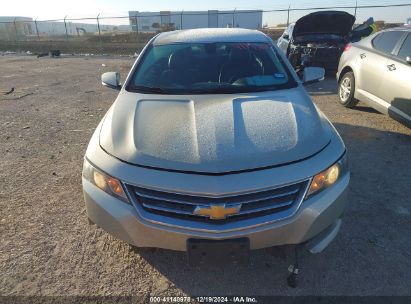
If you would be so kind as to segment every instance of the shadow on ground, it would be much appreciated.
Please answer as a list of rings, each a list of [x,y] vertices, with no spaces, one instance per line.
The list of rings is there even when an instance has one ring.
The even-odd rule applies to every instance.
[[[299,278],[299,288],[290,289],[286,284],[287,268],[293,261],[293,246],[288,246],[252,251],[250,265],[244,267],[211,265],[194,268],[187,266],[185,253],[156,249],[133,249],[177,287],[190,295],[243,294],[263,295],[288,294],[296,295],[303,294],[357,295],[394,294],[409,294],[410,273],[403,265],[409,264],[411,247],[410,236],[411,189],[409,185],[411,174],[409,159],[411,148],[411,136],[345,124],[335,124],[347,146],[352,174],[350,197],[350,203],[345,215],[342,229],[336,240],[321,254],[312,255],[304,250],[300,256],[301,272]]]
[[[327,76],[325,80],[309,85],[305,86],[305,87],[307,91],[311,96],[332,95],[336,94],[337,92],[337,86],[335,77]]]
[[[358,105],[354,107],[353,110],[355,110],[363,112],[378,114],[382,114],[381,115],[383,114],[379,112],[373,108],[366,106],[360,106]]]

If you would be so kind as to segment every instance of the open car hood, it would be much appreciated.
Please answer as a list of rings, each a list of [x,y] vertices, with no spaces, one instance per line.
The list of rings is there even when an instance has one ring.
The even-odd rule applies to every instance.
[[[160,169],[187,172],[215,174],[257,169],[300,161],[321,151],[330,141],[332,132],[328,123],[321,117],[305,92],[299,88],[291,90],[235,95],[150,95],[122,92],[105,117],[100,133],[100,146],[108,153],[117,158],[132,164]]]
[[[318,34],[336,34],[342,36],[346,36],[352,29],[352,27],[356,19],[354,16],[346,12],[338,11],[319,11],[307,15],[299,19],[295,24],[293,32],[293,38],[300,37],[305,35]]]

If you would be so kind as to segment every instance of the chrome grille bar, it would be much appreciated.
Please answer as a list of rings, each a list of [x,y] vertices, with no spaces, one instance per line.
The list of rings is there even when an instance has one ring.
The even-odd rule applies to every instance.
[[[246,196],[254,194],[256,193],[242,194],[231,196],[218,197],[196,196],[187,195],[185,194],[180,196],[184,197],[187,196],[193,199],[192,201],[184,199],[185,200],[179,199],[174,199],[166,196],[167,194],[166,192],[160,193],[163,195],[155,195],[147,194],[143,192],[138,190],[134,191],[137,196],[152,200],[165,201],[173,203],[186,204],[197,206],[202,203],[194,202],[195,198],[203,198],[208,200],[209,202],[219,200],[230,200],[230,202],[241,203],[243,204],[252,203],[266,199],[273,199],[297,194],[301,190],[298,188],[290,190],[279,194],[273,195],[266,198],[260,198],[245,200],[240,199],[236,200],[236,197],[242,196]],[[177,194],[172,194],[175,195]]]
[[[166,212],[175,213],[185,215],[193,215],[192,212],[170,208],[153,205],[149,205],[144,203],[142,205],[147,208],[156,210]]]
[[[206,208],[213,205],[242,204],[239,213],[230,215],[223,219],[214,222],[225,222],[243,218],[256,217],[278,212],[277,211],[291,208],[300,198],[307,186],[307,181],[272,189],[265,189],[259,192],[244,193],[214,197],[205,195],[198,195],[166,192],[127,185],[128,192],[132,194],[132,198],[137,205],[139,205],[148,212],[159,213],[163,216],[172,217],[182,217],[189,220],[206,221],[210,222],[210,219],[202,215],[194,214],[194,210],[199,206]]]
[[[287,202],[276,205],[274,207],[270,206],[263,207],[245,211],[240,211],[239,215],[249,214],[254,213],[266,211],[274,209],[281,208],[289,206],[294,202],[292,201],[287,201]]]

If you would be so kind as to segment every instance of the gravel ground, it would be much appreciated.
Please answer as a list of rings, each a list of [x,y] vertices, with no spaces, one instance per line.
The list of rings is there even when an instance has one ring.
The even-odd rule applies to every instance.
[[[252,252],[250,265],[246,267],[213,267],[189,268],[184,253],[162,250],[136,249],[114,238],[95,226],[88,226],[81,188],[82,159],[89,139],[94,129],[115,98],[116,92],[100,85],[100,73],[116,69],[125,76],[132,63],[130,58],[37,58],[26,56],[0,56],[0,154],[2,158],[0,164],[0,295],[219,295],[223,294],[242,295],[411,295],[411,249],[411,164],[411,130],[361,103],[353,110],[345,109],[336,103],[335,80],[330,79],[309,88],[316,104],[332,121],[342,136],[348,148],[352,175],[350,201],[340,235],[321,255],[312,255],[305,251],[300,258],[301,274],[298,288],[292,289],[286,285],[287,267],[292,261],[292,247],[271,248]],[[2,95],[12,87],[16,90],[8,95]]]

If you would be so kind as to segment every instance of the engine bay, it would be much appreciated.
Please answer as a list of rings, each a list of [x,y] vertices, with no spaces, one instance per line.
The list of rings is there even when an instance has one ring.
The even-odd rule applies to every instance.
[[[338,62],[338,59],[342,52],[346,44],[346,40],[333,40],[331,41],[327,41],[309,42],[309,41],[290,44],[289,49],[288,56],[291,63],[297,70],[307,66],[321,66],[325,68],[329,68],[331,62]]]

